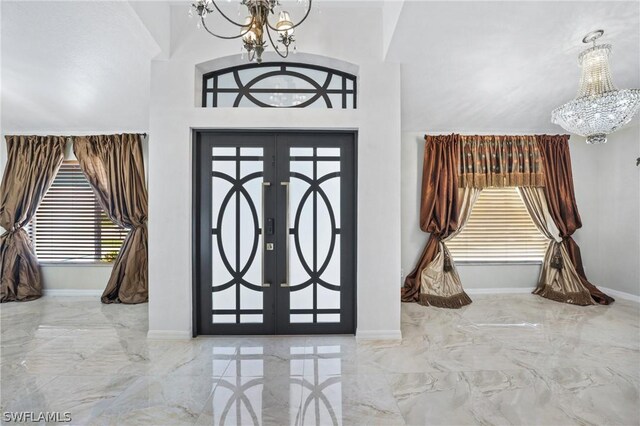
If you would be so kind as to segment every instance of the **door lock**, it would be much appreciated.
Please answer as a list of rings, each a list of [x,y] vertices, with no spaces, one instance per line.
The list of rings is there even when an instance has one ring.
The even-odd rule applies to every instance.
[[[269,251],[273,251],[274,249],[274,243],[266,243],[266,250]]]

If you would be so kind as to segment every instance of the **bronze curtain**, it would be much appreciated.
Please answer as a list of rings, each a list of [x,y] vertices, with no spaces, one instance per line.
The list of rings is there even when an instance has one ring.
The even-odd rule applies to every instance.
[[[42,199],[52,183],[64,157],[65,138],[57,136],[6,136],[7,150],[7,162],[0,188],[0,224],[6,231],[0,237],[0,302],[25,301],[39,298],[42,294],[42,284],[37,258],[24,228],[32,219]]]
[[[82,170],[92,187],[101,206],[112,221],[120,226],[130,230],[115,261],[110,278],[101,298],[103,303],[124,303],[133,304],[146,302],[148,298],[148,252],[147,229],[147,197],[141,141],[141,134],[120,134],[78,137],[74,138],[73,149]]]
[[[460,307],[468,304],[472,301],[460,287],[460,292],[449,297],[427,296],[428,300],[420,294],[422,273],[441,251],[442,240],[458,230],[461,206],[458,177],[460,141],[460,135],[453,135],[425,136],[425,146],[422,183],[422,193],[420,211],[420,226],[423,231],[431,234],[416,267],[406,278],[402,289],[401,296],[403,302],[418,302],[440,307]]]
[[[566,249],[583,286],[587,288],[592,297],[596,302],[606,305],[611,303],[615,300],[602,292],[595,286],[588,281],[583,266],[579,247],[571,236],[578,229],[582,226],[576,203],[573,182],[571,162],[568,143],[569,135],[537,135],[536,139],[540,150],[545,172],[545,194],[550,214],[560,233],[563,245]],[[537,293],[543,295],[545,287],[536,289]]]

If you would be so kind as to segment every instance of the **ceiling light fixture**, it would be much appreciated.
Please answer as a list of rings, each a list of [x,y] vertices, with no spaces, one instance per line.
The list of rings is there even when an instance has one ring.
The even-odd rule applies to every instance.
[[[301,21],[295,24],[291,21],[289,12],[283,10],[278,13],[279,20],[274,26],[269,22],[268,15],[276,13],[275,9],[280,5],[280,0],[242,0],[240,4],[248,7],[249,15],[242,24],[232,20],[220,9],[215,0],[197,0],[191,7],[189,11],[191,16],[195,14],[199,16],[198,26],[202,26],[209,34],[222,39],[232,39],[243,38],[243,47],[248,52],[249,62],[255,59],[258,63],[262,62],[262,55],[267,45],[264,35],[266,34],[270,43],[279,56],[286,58],[289,53],[289,46],[295,42],[293,30],[305,21],[311,11],[312,0],[304,0],[307,5],[307,10]],[[240,28],[240,34],[232,36],[225,36],[217,34],[210,30],[205,21],[208,15],[215,12],[232,24]],[[277,32],[278,37],[277,41],[285,47],[283,53],[272,38],[271,31]]]
[[[603,35],[604,30],[596,30],[586,35],[583,39],[583,43],[593,43],[593,46],[580,53],[578,61],[582,69],[582,74],[577,98],[552,111],[552,123],[559,125],[569,132],[587,137],[587,143],[591,144],[606,143],[607,135],[615,131],[629,122],[640,108],[640,89],[628,89],[618,90],[612,83],[608,59],[611,52],[611,44],[596,45],[596,40]]]

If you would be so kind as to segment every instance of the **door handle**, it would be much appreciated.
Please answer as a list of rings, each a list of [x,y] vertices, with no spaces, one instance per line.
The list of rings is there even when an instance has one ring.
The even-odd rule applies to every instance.
[[[265,241],[265,229],[266,225],[265,216],[265,192],[267,187],[270,187],[271,183],[266,181],[262,183],[262,191],[261,195],[262,201],[262,226],[261,230],[262,240],[262,245],[261,268],[261,287],[267,288],[271,286],[270,282],[265,282],[265,265],[266,247],[267,243]]]
[[[289,196],[289,182],[284,182],[284,181],[279,183],[284,186],[286,191],[285,206],[286,211],[285,214],[285,268],[286,273],[285,281],[280,284],[280,287],[289,287],[290,285],[289,281],[290,277],[289,264],[289,234],[290,226],[289,203],[290,203]]]

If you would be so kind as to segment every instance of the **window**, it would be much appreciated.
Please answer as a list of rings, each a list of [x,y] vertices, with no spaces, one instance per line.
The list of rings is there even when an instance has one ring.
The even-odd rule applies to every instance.
[[[50,188],[39,207],[28,231],[34,245],[39,260],[45,262],[112,262],[116,257],[128,231],[114,224],[107,216],[100,206],[89,184],[76,161],[64,161]]]
[[[489,188],[482,190],[471,213],[468,223],[460,233],[450,241],[446,243],[455,261],[484,262],[511,262],[542,261],[549,242],[538,230],[532,220],[516,188]]]
[[[324,67],[303,64],[283,63],[269,63],[257,64],[253,63],[217,71],[203,75],[203,107],[255,107],[302,108],[306,107],[331,109],[333,108],[356,109],[356,76]]]

